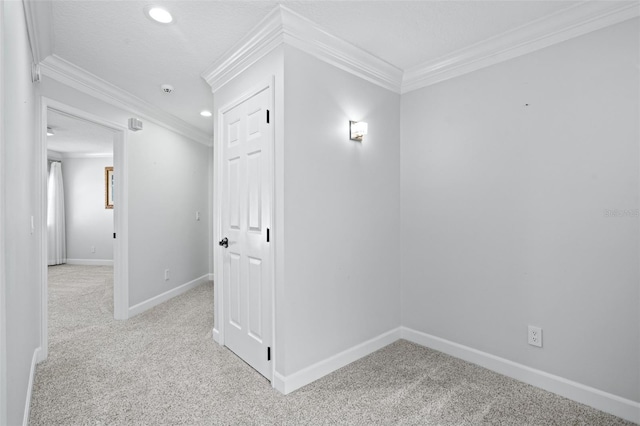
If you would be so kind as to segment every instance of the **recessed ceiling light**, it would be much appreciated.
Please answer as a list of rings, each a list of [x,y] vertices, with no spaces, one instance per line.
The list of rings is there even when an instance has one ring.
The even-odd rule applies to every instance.
[[[47,127],[47,136],[53,136],[54,134],[54,132],[52,128],[51,127]]]
[[[212,115],[212,113],[211,112],[207,110],[204,110],[200,112],[200,115],[204,117],[211,117]]]
[[[147,14],[154,20],[160,23],[167,24],[173,22],[173,17],[167,10],[160,7],[153,6],[147,10]]]

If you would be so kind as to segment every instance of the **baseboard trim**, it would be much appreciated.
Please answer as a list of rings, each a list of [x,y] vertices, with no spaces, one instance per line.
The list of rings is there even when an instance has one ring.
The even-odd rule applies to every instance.
[[[633,401],[536,369],[481,351],[406,327],[400,327],[401,338],[475,364],[504,375],[543,389],[575,401],[633,422],[640,423],[640,403]]]
[[[92,266],[113,266],[113,259],[67,259],[65,263],[71,265]]]
[[[34,381],[36,365],[38,360],[40,351],[40,346],[34,350],[32,358],[29,378],[27,391],[25,405],[23,420],[23,426],[28,426],[30,414],[30,409],[32,392]]]
[[[218,329],[214,328],[213,328],[212,332],[212,336],[214,341],[219,344],[222,344],[220,340],[220,334]]]
[[[130,318],[156,306],[166,301],[198,286],[207,282],[208,282],[208,273],[202,276],[165,292],[133,306],[129,307],[129,318]]]
[[[209,273],[208,276],[208,280],[210,281],[214,281],[214,273]]]
[[[395,328],[374,338],[352,347],[328,358],[314,364],[288,376],[284,376],[275,371],[273,386],[283,394],[287,394],[296,390],[359,359],[372,353],[394,342],[400,338],[401,334],[400,328]]]

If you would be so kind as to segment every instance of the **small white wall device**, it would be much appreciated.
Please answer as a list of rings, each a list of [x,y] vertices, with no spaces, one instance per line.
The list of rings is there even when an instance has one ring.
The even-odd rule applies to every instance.
[[[129,130],[136,131],[142,130],[143,128],[143,123],[141,120],[134,118],[130,118],[128,122],[128,126]]]

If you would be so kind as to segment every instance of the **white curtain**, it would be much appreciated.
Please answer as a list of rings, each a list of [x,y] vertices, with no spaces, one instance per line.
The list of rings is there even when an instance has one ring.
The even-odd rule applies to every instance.
[[[48,202],[47,217],[48,239],[48,265],[54,265],[66,263],[66,242],[65,221],[64,194],[61,164],[60,162],[52,162],[48,182]]]

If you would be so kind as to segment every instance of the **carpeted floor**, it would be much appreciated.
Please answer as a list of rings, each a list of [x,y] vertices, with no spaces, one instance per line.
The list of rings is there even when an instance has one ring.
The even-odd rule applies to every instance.
[[[212,341],[213,307],[213,283],[203,285],[125,322],[114,321],[112,317],[112,268],[62,265],[49,269],[49,359],[37,367],[31,409],[30,425],[115,424],[119,425],[272,424],[299,425],[314,424],[387,425],[391,424],[442,425],[630,425],[625,421],[438,352],[404,341],[399,341],[287,396],[281,395],[261,376],[230,352]]]

